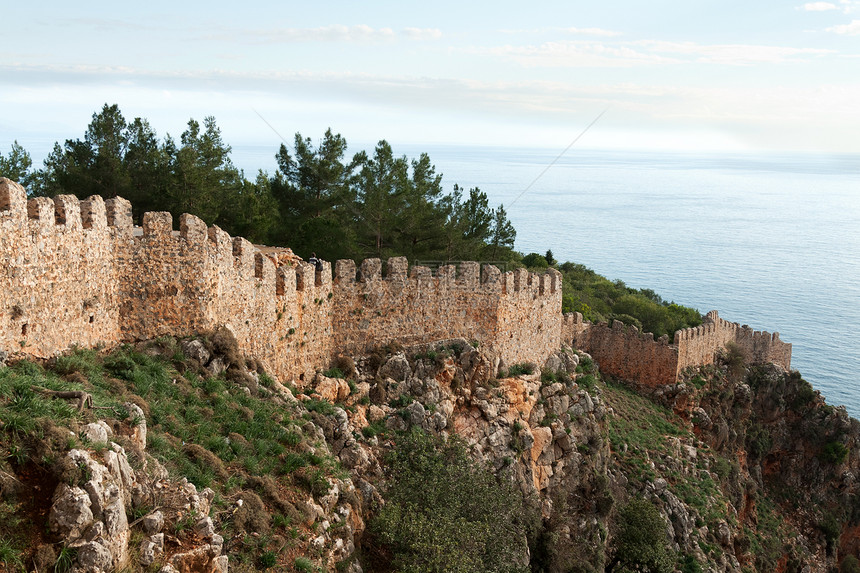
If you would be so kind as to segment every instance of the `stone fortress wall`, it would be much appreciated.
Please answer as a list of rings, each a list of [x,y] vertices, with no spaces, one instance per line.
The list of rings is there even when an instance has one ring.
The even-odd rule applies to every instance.
[[[600,365],[602,371],[650,386],[674,383],[685,368],[713,364],[719,351],[731,342],[741,348],[752,363],[774,363],[786,370],[790,370],[791,354],[791,344],[783,342],[777,333],[754,331],[749,327],[730,322],[720,318],[717,311],[711,311],[706,316],[701,326],[675,331],[673,345],[665,335],[655,341],[652,333],[640,333],[635,326],[627,326],[619,321],[614,321],[611,327],[606,324],[593,324],[584,320],[580,313],[565,314],[563,326],[563,342],[590,353]]]
[[[381,260],[368,258],[358,266],[346,259],[317,271],[307,263],[278,267],[246,239],[232,236],[192,215],[182,214],[176,230],[170,213],[144,213],[141,227],[133,226],[130,203],[120,197],[105,201],[97,195],[81,202],[75,196],[27,199],[24,188],[0,177],[0,350],[50,357],[74,345],[93,347],[166,335],[183,336],[224,325],[234,333],[242,349],[265,362],[274,374],[301,384],[340,353],[357,352],[393,342],[412,344],[459,337],[495,350],[506,365],[527,362],[541,363],[564,343],[590,352],[606,372],[650,384],[672,383],[684,366],[711,363],[717,350],[733,339],[755,359],[790,366],[791,345],[780,342],[777,334],[757,333],[711,314],[703,327],[676,332],[674,345],[622,326],[591,325],[579,315],[561,315],[561,275],[554,268],[540,275],[520,269],[503,273],[493,266],[469,262],[441,267],[434,275],[428,267],[409,267],[405,258],[388,259],[383,277]]]
[[[276,375],[300,383],[339,353],[364,350],[388,342],[417,343],[458,336],[495,349],[506,363],[543,360],[560,346],[561,277],[555,269],[539,276],[520,270],[502,274],[494,267],[468,263],[440,268],[434,276],[427,267],[414,267],[409,274],[406,258],[389,258],[384,279],[379,259],[365,260],[358,270],[352,261],[337,261],[333,278],[329,262],[318,272],[307,263],[278,267],[246,239],[230,235],[190,214],[181,215],[177,231],[170,213],[144,213],[141,227],[133,227],[130,204],[120,197],[106,201],[97,196],[81,201],[73,196],[27,199],[23,187],[0,178],[0,350],[50,357],[74,345],[90,347],[167,335],[184,336],[226,324],[235,335],[243,350],[263,360]]]

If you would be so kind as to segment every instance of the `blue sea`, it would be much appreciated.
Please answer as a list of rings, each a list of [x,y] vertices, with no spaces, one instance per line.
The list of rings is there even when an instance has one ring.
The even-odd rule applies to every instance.
[[[633,288],[652,288],[666,300],[694,307],[703,313],[716,308],[725,319],[772,332],[793,345],[792,365],[834,405],[845,405],[852,415],[860,418],[860,155],[840,155],[599,151],[573,148],[556,161],[560,150],[394,145],[394,152],[412,157],[427,151],[449,190],[455,182],[466,188],[477,186],[487,193],[493,206],[503,203],[517,231],[516,249],[525,253],[552,251],[556,260],[580,262],[613,280],[620,279]],[[274,171],[273,150],[236,146],[233,160],[249,174],[259,169]]]

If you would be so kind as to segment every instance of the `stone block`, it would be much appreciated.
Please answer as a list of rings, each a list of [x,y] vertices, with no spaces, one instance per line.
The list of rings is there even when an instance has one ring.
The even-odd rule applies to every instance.
[[[370,259],[366,259],[361,263],[359,275],[359,280],[362,282],[372,282],[381,279],[381,261],[377,258],[372,258]]]

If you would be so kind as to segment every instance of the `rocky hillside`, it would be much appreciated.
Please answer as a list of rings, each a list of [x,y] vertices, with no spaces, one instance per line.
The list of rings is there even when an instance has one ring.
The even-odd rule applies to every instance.
[[[688,372],[683,383],[643,392],[602,376],[589,355],[562,348],[542,365],[503,365],[495,355],[462,339],[406,348],[380,348],[367,356],[344,356],[324,366],[304,389],[287,386],[267,375],[265,365],[240,355],[228,330],[192,339],[158,339],[104,353],[79,349],[42,365],[20,359],[0,368],[0,566],[2,571],[375,571],[857,571],[860,507],[857,502],[860,426],[841,409],[830,407],[799,375],[765,367],[748,368],[739,349],[729,349],[720,366]]]

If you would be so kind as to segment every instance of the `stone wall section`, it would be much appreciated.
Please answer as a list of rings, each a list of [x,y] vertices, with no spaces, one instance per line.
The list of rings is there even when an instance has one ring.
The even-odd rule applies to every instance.
[[[578,314],[561,316],[561,274],[553,268],[540,275],[520,269],[502,274],[496,267],[469,262],[441,267],[435,273],[423,266],[409,267],[406,258],[390,258],[384,266],[379,259],[364,260],[358,268],[353,261],[340,260],[333,270],[327,262],[320,271],[302,261],[278,267],[248,240],[230,235],[190,214],[181,215],[177,230],[170,213],[144,213],[141,228],[133,226],[130,203],[120,197],[104,201],[96,195],[83,201],[68,195],[27,200],[23,187],[0,177],[0,350],[49,357],[74,345],[90,347],[165,335],[184,336],[227,325],[244,351],[264,361],[271,372],[300,384],[337,354],[360,352],[388,343],[414,344],[459,337],[493,349],[507,366],[528,361],[540,364],[564,342],[591,353],[604,371],[649,385],[672,383],[685,366],[713,363],[717,350],[734,340],[754,362],[771,362],[790,368],[791,345],[782,342],[777,333],[756,332],[719,318],[713,310],[702,326],[677,332],[673,344],[622,325],[591,325]]]
[[[550,268],[543,274],[528,273],[525,269],[519,269],[505,273],[502,277],[503,304],[499,308],[498,327],[494,337],[493,346],[501,355],[506,365],[529,362],[542,366],[547,357],[561,347],[562,337],[562,316],[561,312],[562,294],[562,275],[557,270]]]
[[[791,344],[783,342],[777,333],[772,334],[764,331],[754,331],[748,326],[730,322],[720,318],[717,311],[711,311],[706,316],[703,324],[697,327],[677,331],[674,338],[679,354],[679,371],[686,367],[713,363],[718,350],[723,348],[730,342],[734,342],[745,351],[749,360],[754,363],[774,363],[786,370],[790,370],[791,354]]]
[[[602,371],[649,386],[655,386],[674,383],[681,372],[687,367],[713,364],[719,351],[725,348],[728,343],[734,342],[744,350],[749,361],[755,364],[774,363],[790,371],[791,345],[780,340],[778,333],[759,332],[752,329],[720,318],[717,311],[710,311],[701,326],[677,331],[674,337],[674,344],[670,344],[667,335],[656,341],[651,333],[640,333],[636,327],[625,325],[619,321],[614,321],[611,327],[604,323],[596,325],[584,320],[580,313],[565,314],[562,331],[564,342],[589,353],[599,364]]]
[[[276,375],[301,381],[319,365],[327,362],[331,356],[330,279],[326,280],[326,269],[318,273],[308,264],[278,268],[245,238],[231,236],[216,226],[208,228],[202,220],[187,214],[181,216],[179,230],[174,230],[170,213],[144,213],[142,229],[135,229],[132,240],[125,243],[121,269],[123,302],[121,318],[124,339],[151,338],[166,334],[185,336],[224,325],[232,331],[244,351],[263,360]]]
[[[74,196],[26,199],[25,189],[10,180],[0,178],[0,347],[9,352],[20,351],[39,356],[49,356],[72,345],[92,347],[99,344],[112,345],[120,341],[118,281],[113,246],[117,229],[109,225],[105,202],[97,195],[81,202]]]
[[[640,333],[635,326],[627,326],[616,320],[611,327],[605,323],[595,324],[583,320],[582,314],[577,312],[564,315],[563,336],[564,341],[574,347],[588,352],[598,363],[601,370],[626,380],[635,381],[648,386],[671,384],[676,381],[679,370],[679,356],[678,347],[669,344],[668,336],[662,336],[656,342],[652,333]]]

